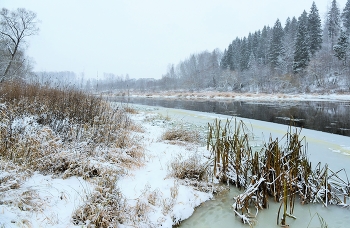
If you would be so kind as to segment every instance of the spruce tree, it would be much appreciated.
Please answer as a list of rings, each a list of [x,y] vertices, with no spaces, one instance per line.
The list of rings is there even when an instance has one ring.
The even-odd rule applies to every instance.
[[[232,44],[230,44],[227,51],[227,61],[229,69],[233,71],[234,69],[235,71],[235,69],[233,61],[233,48]]]
[[[284,70],[286,74],[292,72],[293,66],[294,57],[295,45],[295,38],[297,31],[297,21],[294,16],[292,20],[288,17],[285,24],[284,31],[284,35],[283,42],[285,53],[285,59],[284,57],[285,65],[284,63],[285,68]]]
[[[269,60],[272,68],[274,68],[278,67],[279,63],[279,61],[284,53],[282,41],[283,37],[283,29],[279,20],[278,18],[272,30],[272,36],[270,45],[269,56]]]
[[[290,29],[290,33],[293,39],[295,39],[297,33],[298,27],[298,20],[294,17],[293,17],[291,22]]]
[[[343,23],[343,27],[346,33],[349,34],[350,34],[350,0],[348,0],[346,3],[345,8],[343,10],[341,17]]]
[[[223,55],[221,59],[220,64],[221,69],[225,69],[224,70],[228,68],[228,58],[227,51],[225,48]]]
[[[240,39],[237,37],[232,43],[232,54],[233,52],[232,59],[232,67],[230,67],[234,70],[241,70],[240,68],[241,50],[241,39]]]
[[[306,11],[304,10],[298,21],[298,27],[296,39],[294,57],[293,68],[293,72],[295,73],[299,73],[304,69],[306,68],[310,59],[309,54],[308,34],[307,25],[308,19]]]
[[[261,34],[259,40],[256,57],[256,59],[258,63],[263,65],[267,64],[267,57],[269,41],[268,40],[268,34],[269,32],[267,27],[265,25],[261,32]]]
[[[328,31],[328,35],[330,39],[331,43],[331,46],[333,46],[338,37],[339,37],[341,25],[340,27],[340,11],[337,5],[337,4],[336,0],[333,0],[331,6],[331,8],[327,15],[327,21],[326,23]]]
[[[291,21],[289,16],[286,20],[284,30],[284,34],[288,34],[290,30]]]
[[[334,54],[338,59],[343,61],[344,63],[345,64],[347,60],[349,45],[349,38],[346,32],[345,31],[341,31],[341,34],[336,45],[334,45],[333,50],[334,50]]]
[[[321,20],[315,3],[314,1],[310,10],[310,13],[308,17],[308,25],[309,45],[309,50],[312,56],[314,53],[321,49],[322,41],[322,35]]]
[[[249,56],[250,52],[249,51],[248,41],[246,37],[245,36],[242,40],[241,44],[240,57],[240,70],[242,71],[247,69],[248,68]]]
[[[253,38],[252,43],[251,52],[253,52],[254,56],[257,56],[258,49],[260,36],[261,34],[259,29],[258,31],[257,31],[253,34]]]

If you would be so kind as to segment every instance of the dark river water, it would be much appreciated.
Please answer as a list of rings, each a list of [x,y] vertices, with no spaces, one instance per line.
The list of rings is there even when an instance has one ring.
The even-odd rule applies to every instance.
[[[119,97],[108,98],[109,101],[113,101],[125,103],[127,102],[137,104],[189,110],[205,112],[235,116],[259,120],[283,124],[289,125],[293,119],[293,125],[309,129],[347,136],[350,136],[350,101],[343,102],[315,101],[275,101],[271,102],[247,101],[227,101],[199,100],[177,99],[147,98],[133,98]]]

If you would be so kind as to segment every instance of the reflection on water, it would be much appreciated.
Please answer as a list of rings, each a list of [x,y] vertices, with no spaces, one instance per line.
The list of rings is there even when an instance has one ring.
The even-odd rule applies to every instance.
[[[205,112],[235,116],[289,125],[292,118],[295,126],[341,135],[350,136],[350,102],[336,102],[302,101],[286,101],[260,102],[228,101],[217,101],[177,99],[145,98],[129,98],[130,103],[181,109]],[[112,101],[123,102],[128,102],[127,98],[122,97],[107,98]]]

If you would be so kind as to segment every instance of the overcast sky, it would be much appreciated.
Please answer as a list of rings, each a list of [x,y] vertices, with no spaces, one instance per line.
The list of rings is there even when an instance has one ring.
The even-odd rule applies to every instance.
[[[278,17],[283,25],[287,17],[300,16],[304,9],[309,13],[313,0],[163,0],[36,0],[1,0],[0,6],[11,10],[21,7],[37,12],[37,17],[41,20],[39,35],[29,39],[28,55],[35,59],[35,71],[73,71],[79,74],[84,71],[86,77],[102,76],[103,72],[119,75],[128,73],[131,78],[160,78],[166,72],[168,64],[172,63],[176,64],[193,53],[198,53],[206,50],[211,51],[217,48],[223,51],[234,38],[246,36],[251,32],[262,29],[264,25],[273,26]],[[331,0],[316,0],[315,2],[323,19]],[[346,0],[337,0],[340,10],[344,8]]]

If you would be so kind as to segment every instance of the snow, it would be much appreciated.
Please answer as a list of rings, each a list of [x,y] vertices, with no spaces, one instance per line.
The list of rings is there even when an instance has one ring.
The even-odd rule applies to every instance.
[[[35,172],[31,177],[24,181],[20,188],[10,190],[12,191],[1,192],[0,196],[2,202],[13,202],[0,205],[0,224],[6,227],[25,227],[24,225],[31,227],[71,227],[70,219],[73,211],[84,199],[84,198],[91,190],[92,186],[81,178],[79,177],[72,177],[64,180],[59,178],[53,178],[49,175],[45,176]],[[27,196],[27,200],[32,202],[21,203],[26,200],[25,196]],[[28,207],[29,204],[33,208],[22,208],[24,207]]]

